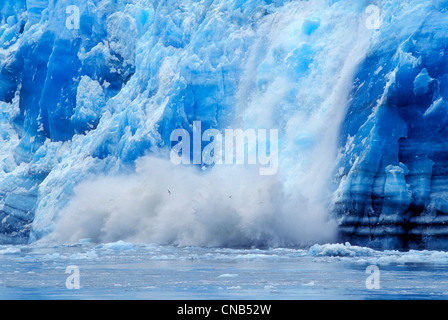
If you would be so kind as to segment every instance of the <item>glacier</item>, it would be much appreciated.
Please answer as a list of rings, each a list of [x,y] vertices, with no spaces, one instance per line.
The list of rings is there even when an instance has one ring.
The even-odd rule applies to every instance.
[[[376,247],[393,247],[417,249],[429,248],[446,249],[447,231],[445,224],[447,217],[446,142],[447,136],[445,114],[447,76],[446,61],[447,26],[447,1],[420,2],[401,4],[402,12],[388,13],[378,35],[354,80],[354,90],[342,128],[340,145],[343,150],[340,154],[338,177],[339,185],[335,195],[334,209],[342,218],[340,227],[342,238]]]
[[[445,248],[447,239],[448,197],[445,148],[448,75],[446,68],[448,0],[369,1],[343,0],[294,1],[290,0],[188,0],[182,1],[128,0],[29,0],[0,2],[0,244],[23,244],[45,239],[74,242],[86,237],[98,242],[126,241],[209,246],[288,246],[335,240],[382,248]],[[248,128],[279,129],[279,172],[275,177],[261,178],[250,168],[174,168],[169,164],[170,133],[179,127],[193,132],[193,121],[201,121],[204,129]],[[378,10],[378,21],[369,26],[373,14],[367,8],[373,4]]]

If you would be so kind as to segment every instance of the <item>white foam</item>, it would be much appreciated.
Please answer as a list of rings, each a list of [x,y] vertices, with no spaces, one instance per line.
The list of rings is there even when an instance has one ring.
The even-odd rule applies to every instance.
[[[108,243],[120,241],[144,243],[175,244],[185,246],[239,246],[256,245],[285,246],[331,239],[334,234],[334,224],[327,221],[324,213],[307,214],[307,201],[300,196],[287,192],[277,176],[260,176],[255,168],[247,168],[243,166],[227,167],[216,167],[209,173],[201,173],[190,167],[176,167],[167,160],[152,158],[144,158],[137,161],[137,174],[111,177],[99,177],[81,184],[75,190],[74,198],[60,214],[61,218],[50,238],[60,242],[78,243],[80,239],[88,238],[97,243]]]

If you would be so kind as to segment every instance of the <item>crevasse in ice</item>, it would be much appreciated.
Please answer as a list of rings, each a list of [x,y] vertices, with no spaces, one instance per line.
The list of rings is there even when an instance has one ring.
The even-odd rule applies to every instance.
[[[165,154],[170,145],[170,133],[178,127],[193,132],[192,121],[201,121],[204,128],[279,128],[280,164],[278,178],[286,194],[299,194],[308,203],[319,203],[328,198],[328,215],[337,218],[340,237],[353,243],[383,247],[443,247],[448,233],[444,226],[448,209],[446,161],[448,78],[446,59],[447,48],[448,2],[443,0],[372,1],[336,0],[298,1],[276,0],[188,0],[184,1],[122,0],[28,0],[0,2],[0,243],[20,243],[34,241],[52,233],[63,210],[75,195],[75,187],[94,176],[121,174],[133,171],[136,159],[153,154]],[[250,242],[282,232],[269,218],[265,224],[244,224],[240,231],[253,230],[243,239]],[[367,10],[370,4],[378,9],[377,21],[370,25],[374,11]],[[291,236],[281,244],[295,242]]]

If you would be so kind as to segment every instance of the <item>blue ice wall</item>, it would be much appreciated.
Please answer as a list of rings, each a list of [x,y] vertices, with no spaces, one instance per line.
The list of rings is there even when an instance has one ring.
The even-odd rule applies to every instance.
[[[388,15],[378,34],[378,38],[356,75],[352,97],[342,128],[338,180],[340,184],[335,196],[335,209],[341,218],[341,237],[349,241],[381,247],[428,248],[446,248],[447,230],[445,224],[447,217],[447,159],[448,135],[446,117],[446,97],[448,71],[447,64],[448,34],[446,30],[448,24],[447,3],[440,2],[421,2],[414,8],[403,5],[404,11],[393,18]]]
[[[447,48],[448,2],[443,0],[371,1],[342,0],[338,1],[203,0],[199,1],[107,0],[47,0],[7,1],[0,2],[0,243],[21,243],[35,240],[52,232],[58,213],[72,197],[74,187],[94,175],[133,171],[134,162],[142,156],[168,150],[172,129],[183,128],[193,132],[192,121],[201,121],[204,128],[224,129],[237,123],[243,127],[275,127],[280,128],[281,174],[284,184],[299,193],[310,194],[309,181],[318,180],[306,176],[328,171],[317,167],[319,163],[334,170],[325,183],[333,186],[332,215],[338,219],[341,239],[379,247],[445,247],[447,238],[448,188],[446,164],[448,83]],[[373,3],[379,10],[381,24],[373,30],[366,25],[366,8]],[[339,149],[339,157],[335,162],[326,152],[334,147]]]

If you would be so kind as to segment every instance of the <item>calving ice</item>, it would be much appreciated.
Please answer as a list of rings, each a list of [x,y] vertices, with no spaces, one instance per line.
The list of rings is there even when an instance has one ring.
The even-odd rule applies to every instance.
[[[278,129],[271,129],[268,137],[266,129],[248,129],[244,130],[240,129],[225,129],[224,134],[220,131],[216,129],[207,129],[202,134],[202,123],[199,121],[193,121],[193,136],[191,140],[190,132],[184,129],[177,129],[172,132],[170,139],[172,143],[175,143],[171,150],[170,157],[172,162],[177,165],[184,164],[190,164],[207,166],[218,165],[260,165],[259,171],[260,175],[275,175],[278,170]],[[203,147],[203,142],[208,144]]]

